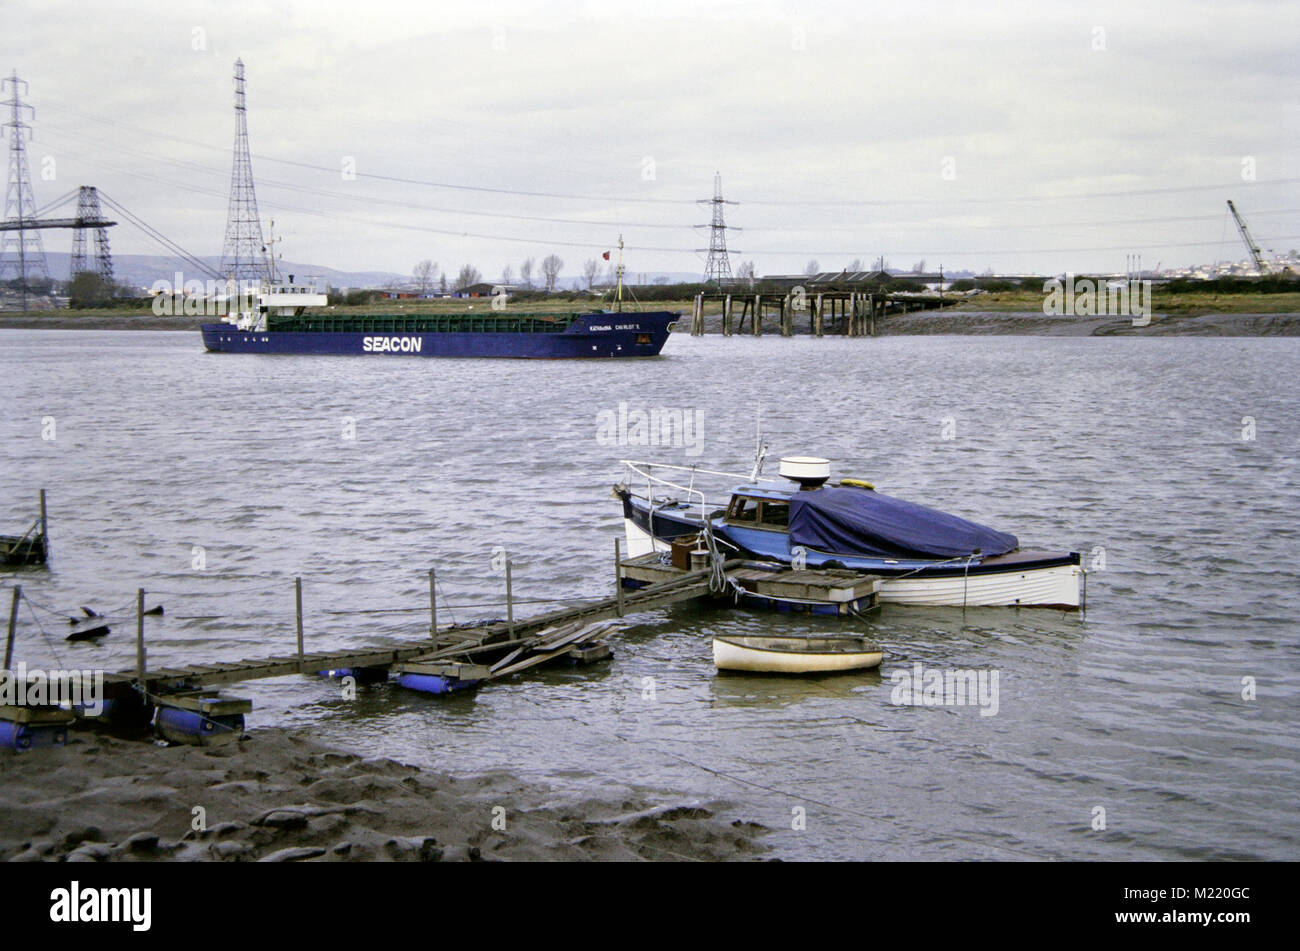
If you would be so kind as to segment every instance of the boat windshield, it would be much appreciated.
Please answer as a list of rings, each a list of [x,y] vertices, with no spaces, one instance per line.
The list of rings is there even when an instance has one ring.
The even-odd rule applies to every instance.
[[[789,518],[789,502],[766,500],[762,504],[759,523],[767,527],[784,529],[788,528]]]
[[[741,496],[736,496],[732,501],[728,513],[728,521],[736,522],[758,523],[760,500]]]
[[[787,530],[789,522],[789,503],[784,501],[761,499],[737,495],[733,499],[727,513],[727,520],[732,523],[749,524],[764,528]]]

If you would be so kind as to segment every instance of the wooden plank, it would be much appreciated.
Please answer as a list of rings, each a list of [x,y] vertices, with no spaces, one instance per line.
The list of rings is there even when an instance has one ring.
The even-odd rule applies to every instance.
[[[65,710],[56,706],[10,705],[0,705],[0,720],[37,725],[58,725],[74,722],[75,714],[70,710]]]
[[[181,678],[187,675],[191,672],[189,668],[158,668],[147,672],[147,680],[151,681],[161,679],[176,679]]]
[[[245,698],[210,696],[183,695],[181,696],[164,696],[158,700],[159,705],[201,713],[209,717],[245,714],[252,711],[252,702]]]
[[[540,643],[535,639],[530,643],[522,646],[504,658],[492,665],[491,670],[494,674],[499,670],[506,668],[522,653],[530,649],[541,647]],[[571,631],[566,628],[566,633],[560,636],[558,641],[553,634],[544,649],[551,649],[574,638],[581,631]]]
[[[448,677],[460,680],[480,680],[487,679],[491,672],[489,666],[476,664],[447,663],[423,664],[419,663],[405,663],[396,665],[392,668],[396,674],[409,673]]]
[[[537,645],[543,649],[533,656],[511,664],[507,658],[492,666],[492,678],[504,676],[523,670],[559,656],[588,641],[603,635],[614,624],[607,623],[590,624],[556,638],[552,637],[543,645]]]

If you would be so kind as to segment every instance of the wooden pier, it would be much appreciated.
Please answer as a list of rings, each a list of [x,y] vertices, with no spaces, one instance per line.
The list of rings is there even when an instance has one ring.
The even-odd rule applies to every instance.
[[[143,623],[139,624],[136,669],[105,674],[105,696],[112,699],[143,691],[150,696],[215,688],[245,681],[338,670],[414,670],[417,665],[478,663],[495,654],[514,653],[520,661],[541,653],[553,660],[590,645],[596,638],[590,632],[603,633],[597,623],[708,596],[712,573],[709,569],[678,574],[634,591],[617,590],[612,596],[518,620],[506,620],[471,626],[450,626],[437,629],[436,635],[388,645],[376,645],[326,652],[304,652],[299,638],[300,652],[226,662],[147,669],[144,662]],[[568,627],[588,631],[588,636],[578,637],[558,647],[550,641],[558,630]],[[487,679],[497,679],[515,672],[513,665],[493,671]]]
[[[761,336],[768,330],[774,330],[784,337],[796,336],[798,323],[804,326],[804,333],[815,336],[875,337],[879,323],[890,312],[898,313],[927,308],[940,308],[956,302],[939,294],[888,292],[882,289],[872,291],[811,289],[803,293],[788,291],[741,293],[718,292],[698,295],[694,299],[690,326],[692,336],[704,335],[706,304],[720,304],[723,336],[747,334]]]
[[[36,565],[45,565],[49,559],[49,539],[45,489],[39,491],[39,515],[22,536],[0,535],[0,566],[9,567]]]
[[[616,539],[613,595],[516,620],[507,561],[507,619],[474,624],[437,626],[433,575],[430,571],[430,633],[411,640],[322,652],[307,652],[303,630],[301,579],[295,579],[296,652],[265,657],[149,669],[145,639],[145,592],[139,589],[136,600],[136,663],[134,669],[103,674],[103,699],[111,722],[141,727],[158,710],[158,728],[166,737],[204,744],[226,742],[243,730],[243,714],[251,709],[250,701],[220,695],[217,689],[241,682],[297,675],[352,676],[359,682],[383,681],[395,674],[399,685],[433,694],[480,686],[559,659],[592,664],[613,656],[606,640],[624,616],[693,601],[766,604],[784,609],[846,615],[875,605],[879,578],[843,570],[794,570],[786,566],[732,560],[680,568],[659,553],[623,559]],[[73,715],[65,710],[58,723],[28,725],[19,715],[0,712],[12,735],[26,729],[24,743],[45,739],[57,746],[60,726]],[[15,586],[6,649],[6,667],[11,660],[15,621],[22,588]],[[43,711],[54,717],[58,707]]]

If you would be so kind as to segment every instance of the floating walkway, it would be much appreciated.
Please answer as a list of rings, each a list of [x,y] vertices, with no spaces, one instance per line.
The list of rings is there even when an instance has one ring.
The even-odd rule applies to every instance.
[[[152,696],[224,686],[244,681],[329,671],[415,669],[420,665],[477,663],[493,654],[512,652],[522,663],[540,655],[549,661],[587,646],[594,639],[590,632],[603,633],[596,623],[704,597],[710,593],[711,568],[677,575],[632,591],[619,590],[614,596],[518,620],[511,619],[473,626],[438,628],[436,636],[388,645],[378,645],[328,652],[305,652],[229,662],[148,669],[145,664],[142,623],[139,627],[136,669],[104,675],[106,698],[113,699],[137,692],[137,686]],[[589,634],[556,647],[553,640],[557,630],[578,625]],[[481,679],[499,679],[525,668],[517,664],[497,669]]]
[[[383,682],[395,675],[398,686],[435,695],[474,688],[562,658],[577,663],[595,663],[613,656],[607,639],[624,616],[694,601],[717,601],[834,615],[857,614],[876,605],[879,578],[841,570],[799,570],[738,560],[700,559],[689,569],[674,566],[658,553],[623,560],[615,543],[615,594],[516,621],[507,563],[507,619],[474,624],[438,627],[433,575],[430,571],[430,634],[414,640],[323,652],[304,650],[300,578],[295,583],[297,606],[297,652],[235,661],[148,668],[145,636],[144,590],[137,591],[136,668],[103,675],[102,715],[84,719],[119,726],[154,727],[168,739],[206,745],[233,741],[241,732],[252,702],[219,694],[219,688],[247,681],[297,675],[354,678],[355,682]],[[81,710],[0,707],[0,746],[22,749],[65,742],[67,725]],[[10,660],[20,588],[15,586],[6,656]]]

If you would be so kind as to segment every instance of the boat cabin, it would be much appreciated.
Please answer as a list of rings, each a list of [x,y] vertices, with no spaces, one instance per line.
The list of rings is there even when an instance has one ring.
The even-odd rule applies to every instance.
[[[790,510],[789,494],[766,487],[752,486],[741,486],[735,490],[723,517],[725,524],[740,527],[784,532],[788,531]]]

